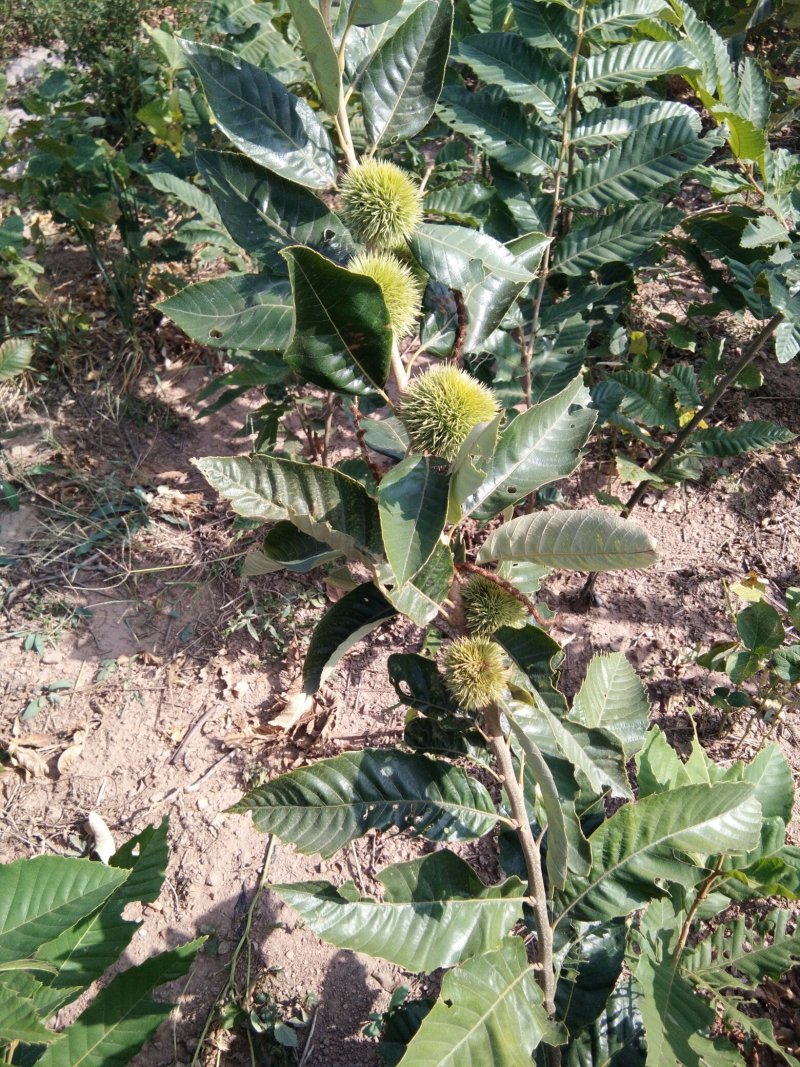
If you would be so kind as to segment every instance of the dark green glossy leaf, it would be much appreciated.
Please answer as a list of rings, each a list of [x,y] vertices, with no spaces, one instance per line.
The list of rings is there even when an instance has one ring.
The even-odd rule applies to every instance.
[[[388,313],[379,285],[370,278],[350,272],[308,248],[294,246],[283,253],[288,262],[295,312],[294,333],[286,355],[287,362],[306,380],[323,387],[354,395],[381,393],[389,374],[392,340]]]
[[[488,84],[500,86],[511,99],[523,104],[532,104],[546,120],[559,117],[566,103],[566,77],[552,66],[546,56],[515,33],[501,32],[497,33],[485,33],[467,37],[458,44],[459,57],[469,64],[480,78]]]
[[[678,429],[674,395],[669,385],[654,375],[642,370],[624,370],[615,373],[612,380],[622,386],[624,391],[623,410],[625,415],[643,420],[646,425],[662,427],[668,429]]]
[[[88,861],[56,856],[41,856],[0,865],[0,963],[26,958],[34,954],[41,946],[57,937],[104,902],[128,878],[128,872]]]
[[[600,208],[639,199],[685,173],[698,163],[703,163],[719,144],[719,137],[715,131],[699,140],[691,122],[683,116],[677,116],[635,131],[618,146],[575,171],[566,184],[564,202],[577,207]]]
[[[360,425],[364,433],[364,438],[368,446],[374,451],[394,459],[403,459],[410,447],[407,432],[398,418],[391,416],[382,420],[362,419]]]
[[[362,96],[366,129],[371,144],[410,137],[419,132],[429,122],[442,87],[449,50],[453,20],[453,0],[429,0],[416,8],[375,53],[367,66],[362,83]]]
[[[462,226],[422,224],[409,242],[413,255],[435,280],[461,292],[467,311],[466,351],[476,350],[499,326],[507,310],[532,280],[538,261],[547,242],[543,235],[527,235],[533,242],[524,254],[518,255],[488,235]]]
[[[760,420],[744,421],[730,431],[720,427],[712,427],[694,432],[691,441],[691,446],[703,455],[724,458],[788,443],[796,439],[796,435],[787,428],[776,424]]]
[[[785,637],[785,633],[780,615],[775,608],[764,601],[758,601],[742,610],[737,616],[736,621],[737,630],[745,648],[759,656],[766,655],[775,649],[779,648]]]
[[[336,166],[330,136],[307,103],[287,91],[280,81],[260,68],[223,49],[182,39],[181,45],[203,86],[218,127],[244,154],[267,169],[310,188],[324,189],[335,184]]]
[[[316,692],[339,661],[352,647],[395,614],[395,610],[372,582],[367,582],[351,590],[333,605],[316,625],[307,650],[303,668],[304,692],[311,694]]]
[[[529,43],[540,49],[551,50],[571,56],[575,48],[576,13],[568,6],[557,3],[545,3],[540,0],[512,0],[513,10],[520,30]]]
[[[227,229],[236,242],[248,252],[261,256],[267,256],[279,249],[297,243],[323,248],[350,249],[352,241],[342,221],[321,199],[304,187],[268,171],[241,155],[204,149],[197,152],[197,163]]]
[[[621,973],[627,938],[626,924],[621,919],[601,924],[579,925],[575,931],[575,940],[564,958],[556,994],[556,1003],[559,1016],[573,1033],[595,1022],[601,1015]]]
[[[602,1014],[592,1025],[574,1036],[562,1060],[564,1067],[645,1067],[646,1051],[643,1023],[640,1010],[641,993],[630,978],[619,984],[612,993]]]
[[[201,938],[170,951],[153,957],[117,975],[73,1023],[68,1026],[37,1062],[42,1067],[125,1067],[172,1010],[173,1004],[154,1001],[151,992],[156,987],[184,976],[206,938]]]
[[[352,882],[338,889],[326,882],[272,885],[273,890],[299,913],[309,927],[323,939],[336,946],[384,958],[414,973],[427,973],[439,967],[448,966],[493,948],[520,917],[525,885],[516,877],[494,886],[486,886],[463,860],[445,849],[416,860],[387,867],[376,876],[385,888],[382,901],[360,898]]]
[[[463,504],[462,513],[464,517],[471,515],[483,520],[487,520],[546,484],[568,476],[579,463],[580,450],[585,443],[596,419],[596,412],[588,408],[589,396],[579,375],[560,393],[520,414],[502,431],[484,480]]]
[[[383,592],[396,609],[408,617],[417,625],[423,627],[435,619],[442,603],[448,595],[453,578],[453,558],[450,547],[438,541],[430,558],[411,580],[401,585],[397,583],[391,568],[388,564],[378,569],[378,578]]]
[[[381,480],[378,493],[378,502],[385,553],[395,578],[401,586],[412,579],[429,560],[440,540],[445,524],[447,513],[449,478],[431,457],[410,456],[395,467]]]
[[[351,12],[354,6],[353,24],[359,26],[367,26],[384,23],[398,14],[403,5],[403,0],[351,0]]]
[[[433,660],[428,657],[411,653],[395,654],[390,655],[388,662],[389,679],[394,687],[398,697],[404,704],[428,716],[436,718],[443,716],[451,717],[459,714],[458,706],[452,701],[444,684],[444,679]]]
[[[350,842],[364,836],[369,830],[405,829],[437,841],[474,839],[490,831],[496,823],[494,803],[485,788],[463,771],[444,762],[391,749],[366,749],[324,760],[285,774],[249,793],[230,810],[237,813],[251,812],[255,826],[264,833],[273,833],[305,854],[318,853],[327,858]]]
[[[46,1018],[73,1000],[115,962],[129,944],[140,924],[122,918],[124,910],[132,902],[149,903],[157,899],[164,881],[169,855],[167,841],[168,824],[165,817],[158,827],[149,827],[123,845],[109,860],[110,867],[127,872],[127,878],[100,907],[39,949],[36,957],[57,967],[57,974],[41,976],[41,986],[34,999],[41,1016]]]
[[[305,56],[312,70],[323,106],[331,115],[337,115],[341,97],[341,76],[336,51],[318,6],[310,0],[287,0],[288,6],[302,43]]]
[[[745,854],[757,845],[762,815],[751,786],[745,783],[720,783],[712,786],[690,785],[646,797],[635,804],[626,804],[596,829],[589,839],[592,850],[592,867],[586,878],[574,878],[563,896],[561,915],[587,921],[603,920],[626,915],[662,894],[655,878],[692,886],[700,879],[702,871],[693,864],[678,860],[675,851],[716,855]]]
[[[670,10],[663,0],[606,0],[606,2],[595,4],[587,9],[583,26],[587,32],[601,30],[606,31],[633,27],[646,19],[653,18]]]
[[[645,689],[637,674],[623,653],[596,654],[589,663],[583,683],[575,697],[569,716],[571,720],[589,728],[602,728],[612,734],[620,741],[627,757],[633,755],[642,748],[648,723],[648,701]]]
[[[692,54],[681,45],[671,42],[639,41],[606,49],[588,57],[579,59],[577,70],[577,85],[585,92],[608,92],[624,86],[636,86],[645,84],[666,73],[682,73],[697,69],[698,65]]]
[[[438,116],[449,126],[475,143],[507,170],[539,176],[548,174],[557,164],[557,154],[553,143],[549,137],[535,126],[531,125],[522,106],[511,100],[498,90],[488,89],[473,92],[459,86],[446,86],[437,107]]]
[[[242,576],[251,576],[267,574],[283,569],[298,573],[304,573],[323,563],[335,558],[339,553],[316,539],[301,531],[291,521],[285,520],[276,524],[268,533],[262,543],[262,550],[249,553],[245,560]]]
[[[568,236],[559,243],[554,259],[554,269],[570,275],[584,274],[613,262],[632,263],[681,220],[681,212],[654,203],[621,210],[603,217],[591,225],[572,230]]]
[[[719,1059],[711,1061],[697,1051],[697,1037],[706,1034],[715,1021],[714,1007],[706,998],[699,996],[693,987],[675,968],[672,960],[658,961],[644,953],[636,963],[635,976],[642,993],[639,1006],[645,1024],[647,1039],[647,1063],[657,1067],[700,1067],[711,1062],[720,1063]]]
[[[225,276],[195,283],[156,305],[193,339],[215,348],[236,348],[255,351],[285,348],[289,341],[292,319],[291,297],[288,282],[258,275],[232,273]]]
[[[559,1029],[547,1016],[533,966],[528,962],[524,941],[517,937],[505,939],[494,951],[474,957],[445,975],[439,999],[422,1023],[401,1063],[401,1067],[486,1067],[490,1064],[519,1065],[530,1063],[533,1051],[543,1040],[558,1044],[563,1038]]]
[[[57,1036],[40,1021],[33,1002],[29,996],[23,995],[22,988],[27,992],[33,991],[37,984],[29,975],[23,975],[21,981],[15,980],[16,976],[10,977],[6,974],[0,974],[0,1042],[4,1048],[16,1042],[27,1044],[45,1044],[53,1040]],[[21,989],[13,988],[19,984]]]
[[[250,457],[211,457],[195,461],[196,465],[209,483],[229,501],[236,512],[244,517],[264,521],[289,520],[305,533],[350,556],[372,558],[381,556],[382,546],[377,506],[358,482],[332,469],[260,454]]]

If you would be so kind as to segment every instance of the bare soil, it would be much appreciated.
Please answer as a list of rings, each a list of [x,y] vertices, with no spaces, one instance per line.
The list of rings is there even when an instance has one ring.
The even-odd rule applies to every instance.
[[[143,924],[122,962],[129,964],[202,933],[212,935],[188,979],[165,991],[177,997],[178,1009],[135,1063],[142,1067],[189,1064],[210,1005],[226,981],[230,959],[262,868],[267,841],[245,817],[225,812],[251,784],[311,760],[361,746],[390,744],[400,738],[404,714],[386,677],[385,659],[398,640],[416,647],[421,635],[406,623],[387,628],[346,658],[309,717],[287,732],[269,726],[299,673],[305,643],[326,602],[338,593],[321,572],[239,580],[236,559],[258,535],[235,528],[233,518],[190,464],[194,457],[245,451],[235,433],[256,396],[199,419],[196,397],[212,369],[163,356],[156,377],[148,371],[124,402],[96,377],[69,390],[6,395],[4,428],[23,431],[7,442],[4,455],[22,483],[19,511],[0,508],[0,555],[17,561],[0,569],[5,612],[0,624],[0,739],[37,734],[45,770],[34,776],[6,767],[0,774],[0,861],[47,852],[74,854],[91,844],[84,825],[90,810],[104,818],[118,843],[168,814],[171,859],[160,900],[142,910]],[[589,657],[596,651],[624,650],[647,682],[654,715],[680,747],[689,746],[692,715],[705,745],[721,760],[752,753],[770,731],[800,774],[800,720],[788,713],[778,724],[750,724],[744,713],[721,734],[720,714],[707,699],[715,680],[692,662],[695,651],[733,633],[722,584],[753,572],[766,579],[776,604],[787,586],[800,583],[800,448],[794,445],[723,464],[699,483],[646,498],[635,517],[657,540],[662,558],[646,572],[601,576],[598,607],[583,614],[571,605],[583,576],[553,578],[543,596],[558,611],[553,634],[567,645],[562,685],[574,693]],[[291,1015],[310,993],[319,1002],[304,1064],[311,1067],[371,1067],[379,1062],[374,1041],[361,1034],[369,1013],[385,1009],[392,991],[408,979],[398,968],[324,946],[268,888],[255,915],[253,973],[258,985]],[[268,870],[268,883],[324,878],[368,888],[380,867],[434,847],[387,835],[371,836],[328,862],[276,846]],[[797,371],[764,358],[765,386],[748,399],[748,410],[800,431]],[[569,504],[593,506],[596,488],[625,495],[599,446],[564,490]],[[241,1031],[215,1034],[201,1063],[250,1063]],[[464,854],[491,878],[487,843],[477,842]],[[57,756],[77,738],[78,754],[59,772]],[[743,400],[734,393],[724,413],[737,421]],[[37,715],[21,719],[36,697],[43,697]],[[788,1033],[792,1024],[778,1007],[775,1017]],[[795,820],[791,840],[800,843],[800,824]]]

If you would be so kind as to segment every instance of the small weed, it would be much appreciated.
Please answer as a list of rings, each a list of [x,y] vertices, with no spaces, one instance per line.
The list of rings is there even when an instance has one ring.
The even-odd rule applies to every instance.
[[[266,637],[270,639],[269,650],[270,658],[283,661],[298,637],[298,616],[306,608],[319,608],[324,606],[325,600],[316,589],[298,589],[287,595],[271,592],[260,596],[254,591],[247,593],[250,603],[244,607],[238,607],[234,616],[226,625],[223,631],[225,639],[243,630],[255,641],[262,643]]]
[[[29,701],[21,715],[21,720],[26,721],[33,718],[49,705],[57,706],[61,703],[63,691],[72,689],[74,684],[70,679],[59,679],[39,686],[40,693]]]
[[[112,658],[102,659],[94,677],[95,683],[101,683],[107,680],[119,671],[119,665],[116,659]]]
[[[30,625],[27,629],[16,631],[13,636],[21,638],[23,651],[43,655],[48,645],[54,647],[65,633],[92,619],[92,611],[86,607],[74,605],[53,594],[32,594],[28,601],[28,620]]]

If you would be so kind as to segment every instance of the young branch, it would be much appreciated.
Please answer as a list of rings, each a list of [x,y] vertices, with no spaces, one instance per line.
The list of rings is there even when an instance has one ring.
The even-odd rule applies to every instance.
[[[721,872],[724,857],[719,856],[714,868],[700,886],[681,929],[678,942],[673,957],[673,964],[677,965],[685,948],[694,918],[702,903],[708,895],[715,881]]]
[[[401,358],[397,341],[393,338],[391,353],[391,367],[397,389],[401,393],[405,392],[408,387],[408,374]]]
[[[709,416],[722,396],[758,354],[783,320],[783,315],[777,312],[758,334],[744,349],[739,359],[730,370],[720,380],[714,390],[688,423],[678,432],[672,442],[649,469],[649,473],[657,475],[667,466],[701,422]],[[647,482],[643,482],[638,485],[625,505],[622,515],[627,518],[647,490]]]
[[[453,345],[451,352],[451,360],[455,363],[461,360],[467,331],[467,324],[466,309],[462,292],[456,289],[451,289],[456,309],[456,328]]]
[[[255,910],[268,880],[269,872],[276,841],[274,835],[270,835],[268,841],[258,881],[251,901],[247,911],[244,929],[233,953],[226,983],[213,1002],[207,1016],[191,1062],[190,1067],[196,1067],[205,1050],[205,1042],[216,1016],[217,1010],[230,994],[237,995],[238,989],[236,974],[241,953],[247,948],[244,998],[249,998],[251,983],[251,931]]]
[[[548,913],[541,852],[533,837],[522,792],[515,775],[510,750],[502,729],[499,710],[495,704],[490,704],[483,712],[485,730],[489,746],[496,759],[516,825],[516,830],[524,857],[528,879],[528,889],[533,909],[537,940],[538,980],[543,992],[546,1011],[552,1016],[555,1011],[555,977],[553,961],[553,936]]]
[[[587,0],[582,0],[577,16],[576,38],[575,47],[572,55],[568,93],[562,117],[561,145],[559,157],[554,176],[552,213],[546,235],[549,241],[543,255],[537,287],[533,303],[530,333],[527,348],[523,348],[523,385],[526,408],[531,408],[531,392],[530,359],[535,348],[543,299],[549,275],[553,241],[560,216],[562,185],[566,168],[574,164],[574,152],[570,162],[572,124],[577,101],[577,68],[584,37],[584,18]]]
[[[359,409],[358,396],[353,400],[353,413],[356,437],[362,457],[372,474],[376,484],[380,483],[384,473],[374,462],[370,454],[366,441],[365,430],[361,424],[362,414]]]

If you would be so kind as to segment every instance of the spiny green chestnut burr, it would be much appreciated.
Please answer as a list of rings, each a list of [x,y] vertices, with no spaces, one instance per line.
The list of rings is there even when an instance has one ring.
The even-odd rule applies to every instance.
[[[473,634],[479,636],[489,636],[501,627],[511,627],[518,628],[524,625],[528,614],[524,605],[517,599],[491,579],[482,575],[475,575],[461,589],[467,629]]]
[[[389,314],[390,325],[396,338],[402,338],[413,330],[418,318],[421,306],[422,286],[410,268],[391,252],[369,252],[356,255],[348,265],[348,269],[356,273],[369,277],[379,285]]]
[[[501,698],[506,688],[507,670],[504,663],[502,650],[498,644],[484,637],[470,636],[456,639],[445,650],[443,661],[445,682],[448,692],[464,711],[478,712]]]
[[[412,448],[416,452],[437,456],[451,462],[470,433],[478,424],[492,421],[497,415],[497,402],[490,391],[464,371],[451,365],[432,367],[413,379],[408,389],[401,398],[399,414],[408,432]]]
[[[407,172],[389,161],[368,160],[351,169],[342,182],[343,215],[354,237],[371,247],[388,249],[399,248],[415,231],[422,220],[422,195],[416,182]]]

